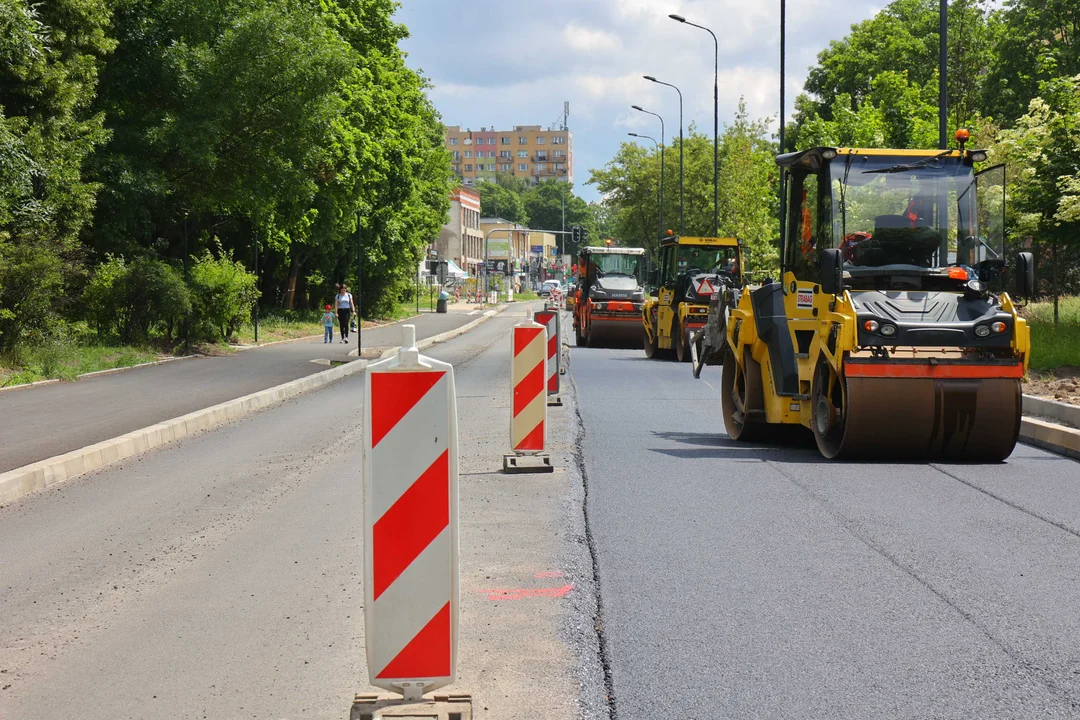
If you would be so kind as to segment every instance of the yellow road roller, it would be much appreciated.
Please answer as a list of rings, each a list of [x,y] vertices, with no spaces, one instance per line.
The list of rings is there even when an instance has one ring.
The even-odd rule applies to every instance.
[[[737,238],[686,237],[670,236],[660,242],[660,266],[649,281],[654,287],[640,310],[644,333],[644,348],[646,357],[653,358],[674,350],[678,361],[683,362],[691,360],[690,342],[694,333],[704,327],[708,316],[710,299],[724,288],[739,285],[742,271],[741,247]]]
[[[1021,382],[1029,360],[1030,332],[1005,288],[1009,280],[1016,297],[1031,298],[1034,287],[1033,259],[1029,252],[1006,258],[1004,243],[1004,166],[975,171],[974,166],[987,160],[984,151],[960,150],[899,150],[820,147],[777,157],[787,190],[781,278],[732,292],[730,308],[715,314],[724,324],[722,407],[727,432],[735,441],[768,438],[771,425],[800,425],[809,428],[825,458],[1003,460],[1013,452],[1021,423]]]

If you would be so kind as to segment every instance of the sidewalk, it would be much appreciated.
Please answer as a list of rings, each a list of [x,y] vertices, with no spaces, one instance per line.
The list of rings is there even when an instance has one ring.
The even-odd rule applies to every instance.
[[[240,351],[227,356],[196,358],[89,378],[72,383],[58,383],[0,394],[0,473],[130,432],[169,419],[328,369],[326,360],[349,362],[348,352],[357,348],[355,338],[348,344],[324,344],[321,338]],[[427,338],[465,325],[479,317],[462,311],[443,314],[425,313],[408,321],[417,328],[417,339]],[[364,330],[363,348],[388,347],[401,343],[400,323]]]

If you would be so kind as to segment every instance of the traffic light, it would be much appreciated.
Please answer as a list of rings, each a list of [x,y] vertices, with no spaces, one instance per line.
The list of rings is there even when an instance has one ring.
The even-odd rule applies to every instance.
[[[575,246],[581,247],[582,239],[582,228],[578,226],[572,226],[572,240]]]
[[[582,245],[588,245],[588,228],[583,226],[580,230],[580,241]]]

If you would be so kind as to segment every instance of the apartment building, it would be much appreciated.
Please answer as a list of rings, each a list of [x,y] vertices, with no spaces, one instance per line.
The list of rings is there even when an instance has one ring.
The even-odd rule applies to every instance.
[[[479,131],[453,126],[446,127],[445,143],[453,158],[453,169],[465,186],[474,185],[478,182],[495,179],[496,173],[510,174],[534,184],[551,178],[573,183],[573,134],[568,129],[544,130],[540,125],[516,126],[511,130],[496,130],[483,127]]]
[[[473,277],[478,275],[484,260],[483,235],[480,228],[481,215],[480,195],[467,187],[460,187],[451,193],[450,219],[441,229],[435,245],[439,260],[451,260]]]

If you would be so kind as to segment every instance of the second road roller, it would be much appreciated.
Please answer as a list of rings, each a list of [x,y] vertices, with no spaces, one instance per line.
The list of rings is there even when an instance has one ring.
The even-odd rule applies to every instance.
[[[1030,331],[1005,287],[1010,279],[1015,297],[1030,298],[1034,290],[1033,258],[1025,251],[1007,259],[1004,244],[1004,167],[1000,165],[976,172],[974,166],[987,160],[984,151],[965,150],[961,141],[959,149],[944,151],[820,147],[777,156],[788,193],[780,279],[715,296],[713,302],[729,305],[710,314],[710,342],[695,365],[722,363],[721,401],[727,433],[736,441],[767,438],[777,424],[808,427],[825,458],[1003,460],[1013,452],[1021,424],[1021,383],[1029,361]]]

